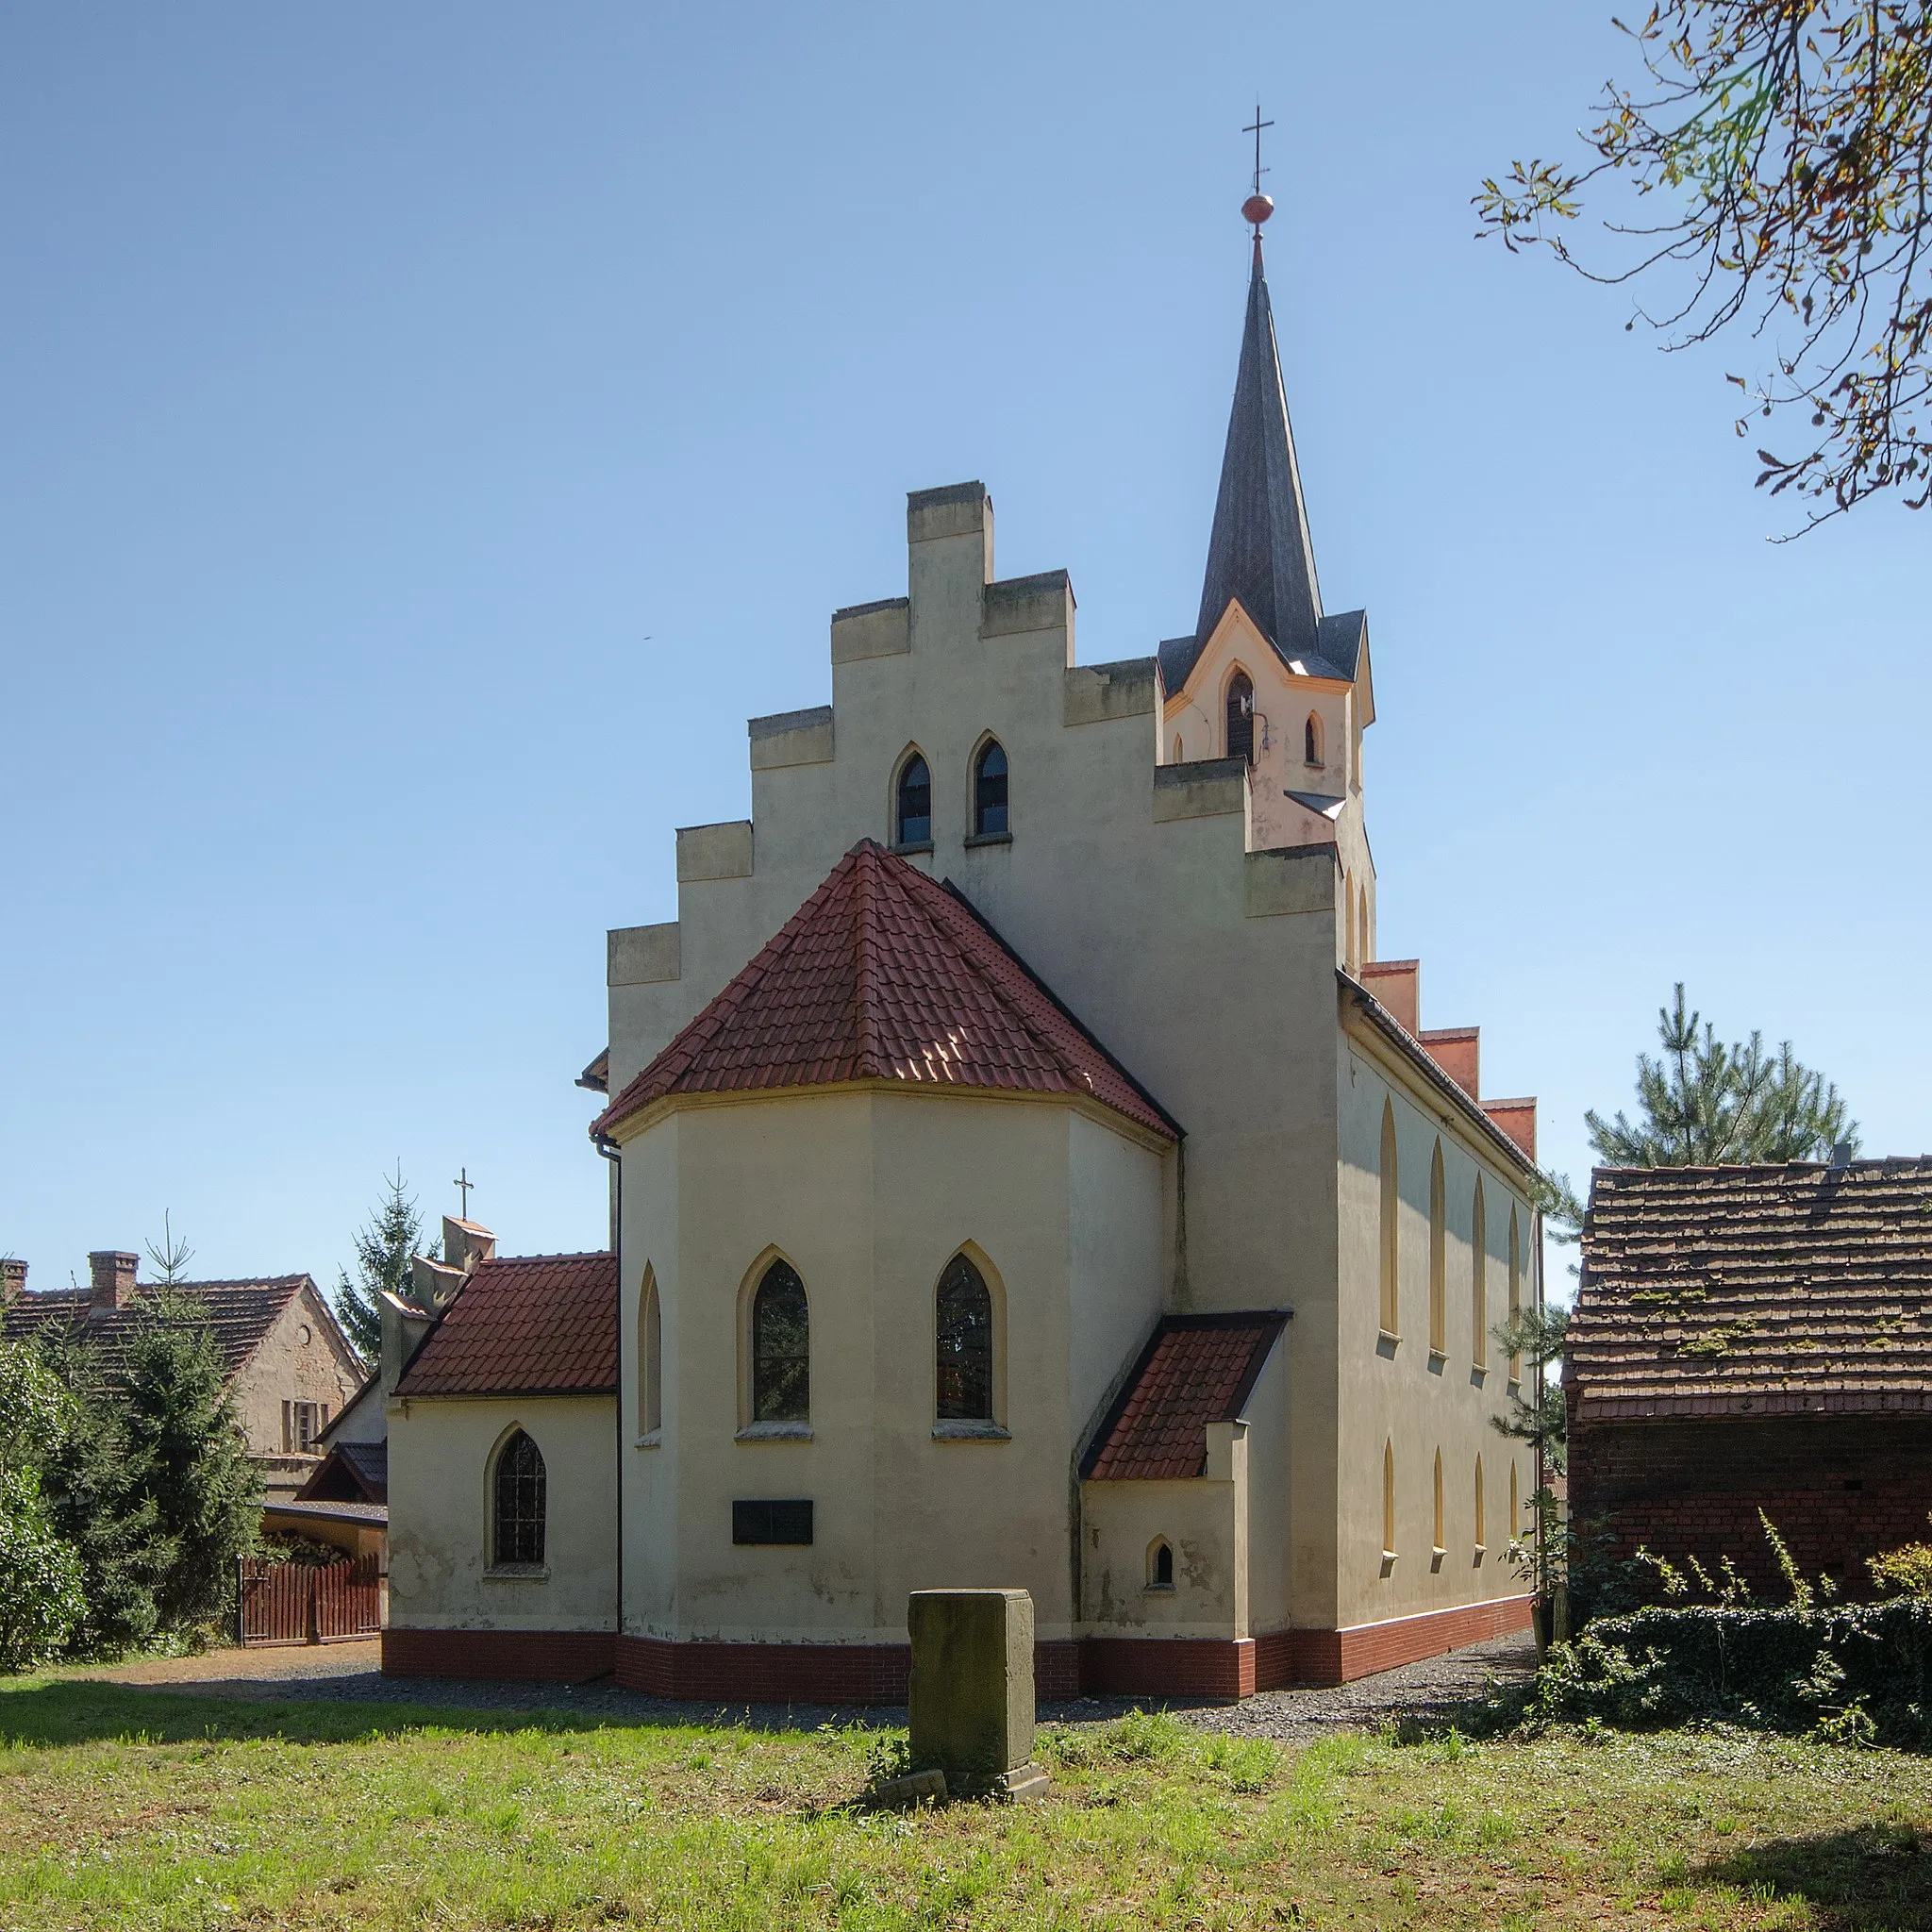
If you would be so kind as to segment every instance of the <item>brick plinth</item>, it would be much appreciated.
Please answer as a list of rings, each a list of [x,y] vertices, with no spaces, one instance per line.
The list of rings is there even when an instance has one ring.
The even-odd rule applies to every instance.
[[[1847,1597],[1872,1593],[1866,1557],[1904,1543],[1932,1540],[1932,1417],[1905,1413],[1879,1417],[1808,1415],[1576,1422],[1570,1441],[1571,1520],[1588,1536],[1604,1535],[1601,1553],[1613,1558],[1633,1557],[1640,1545],[1680,1565],[1692,1554],[1712,1573],[1727,1555],[1755,1590],[1779,1596],[1785,1588],[1757,1513],[1765,1510],[1807,1577],[1828,1574]]]
[[[1333,1684],[1351,1680],[1530,1628],[1532,1599],[1524,1595],[1404,1617],[1331,1631],[1291,1631],[1295,1658],[1295,1682]]]
[[[389,1676],[584,1682],[611,1673],[614,1661],[614,1634],[608,1631],[529,1631],[407,1628],[390,1626],[382,1632],[382,1673]]]
[[[1121,1639],[1088,1639],[1082,1645],[1082,1690],[1090,1696],[1140,1695],[1233,1702],[1256,1692],[1257,1641],[1254,1640]]]
[[[616,1672],[619,1684],[653,1695],[688,1700],[737,1703],[753,1702],[898,1706],[907,1701],[910,1658],[909,1645],[899,1644],[771,1643],[673,1641],[625,1636],[617,1639]],[[1068,1700],[1080,1694],[1082,1645],[1062,1640],[1040,1642],[1035,1649],[1035,1693],[1043,1702]]]

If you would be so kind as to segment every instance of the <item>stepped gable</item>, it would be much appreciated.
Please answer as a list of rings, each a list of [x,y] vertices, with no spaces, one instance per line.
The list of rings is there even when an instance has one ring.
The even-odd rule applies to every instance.
[[[1023,1092],[1096,1100],[1143,1128],[1174,1141],[1181,1130],[959,895],[868,839],[852,848],[775,937],[629,1084],[591,1128],[602,1136],[666,1096],[782,1091],[872,1081],[997,1092]]]
[[[1082,1476],[1088,1480],[1187,1479],[1204,1475],[1207,1466],[1207,1426],[1213,1422],[1237,1420],[1290,1316],[1283,1310],[1164,1316],[1083,1460]]]
[[[402,1397],[608,1394],[616,1390],[618,1354],[616,1258],[608,1251],[581,1254],[497,1258],[481,1261],[410,1360],[394,1391]]]
[[[1924,1158],[1705,1168],[1605,1169],[1595,1174],[1583,1238],[1584,1266],[1566,1347],[1566,1376],[1583,1422],[1707,1414],[1874,1413],[1932,1409],[1932,1158]]]

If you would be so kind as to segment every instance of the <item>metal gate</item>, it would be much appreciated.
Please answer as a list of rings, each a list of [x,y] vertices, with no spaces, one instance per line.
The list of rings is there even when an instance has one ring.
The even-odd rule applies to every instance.
[[[258,1558],[241,1558],[239,1565],[239,1636],[244,1647],[336,1641],[373,1636],[380,1631],[380,1585],[378,1558],[370,1555],[322,1566],[295,1562],[271,1563]]]

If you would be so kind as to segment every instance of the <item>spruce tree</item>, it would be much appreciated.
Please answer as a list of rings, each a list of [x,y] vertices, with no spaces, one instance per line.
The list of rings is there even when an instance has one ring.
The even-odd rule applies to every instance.
[[[125,1407],[129,1457],[156,1507],[170,1560],[156,1583],[157,1607],[164,1628],[206,1626],[218,1621],[230,1600],[236,1560],[257,1541],[262,1494],[260,1475],[226,1392],[226,1368],[202,1306],[161,1291],[143,1296],[124,1352],[118,1376]]]
[[[422,1221],[414,1198],[408,1195],[398,1160],[395,1175],[384,1178],[385,1192],[367,1225],[355,1235],[357,1277],[353,1282],[345,1271],[341,1273],[333,1298],[338,1318],[355,1347],[372,1363],[379,1357],[381,1329],[379,1294],[385,1291],[406,1299],[410,1293],[412,1257],[421,1251]]]

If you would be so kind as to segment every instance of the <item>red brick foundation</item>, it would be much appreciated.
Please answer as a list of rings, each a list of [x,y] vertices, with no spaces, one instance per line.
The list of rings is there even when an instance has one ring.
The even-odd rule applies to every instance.
[[[1765,1510],[1807,1577],[1829,1574],[1842,1594],[1855,1598],[1872,1594],[1865,1558],[1902,1544],[1932,1540],[1932,1418],[1905,1413],[1881,1417],[1808,1416],[1581,1421],[1573,1425],[1570,1457],[1570,1515],[1578,1531],[1597,1544],[1592,1555],[1616,1559],[1633,1557],[1640,1545],[1678,1564],[1692,1554],[1714,1574],[1723,1557],[1730,1557],[1753,1589],[1777,1598],[1787,1593],[1757,1513]]]
[[[385,1675],[583,1681],[613,1673],[620,1686],[650,1695],[695,1702],[899,1706],[907,1701],[910,1654],[906,1644],[676,1641],[591,1632],[524,1632],[390,1628],[382,1634]],[[1335,1631],[1291,1630],[1240,1641],[1138,1638],[1044,1641],[1036,1648],[1035,1690],[1043,1704],[1088,1696],[1128,1696],[1232,1702],[1290,1684],[1341,1682],[1518,1630],[1529,1625],[1529,1598],[1519,1597]]]
[[[382,1632],[382,1673],[388,1676],[533,1680],[582,1682],[609,1674],[614,1663],[614,1637],[609,1631],[534,1631],[390,1627]]]

